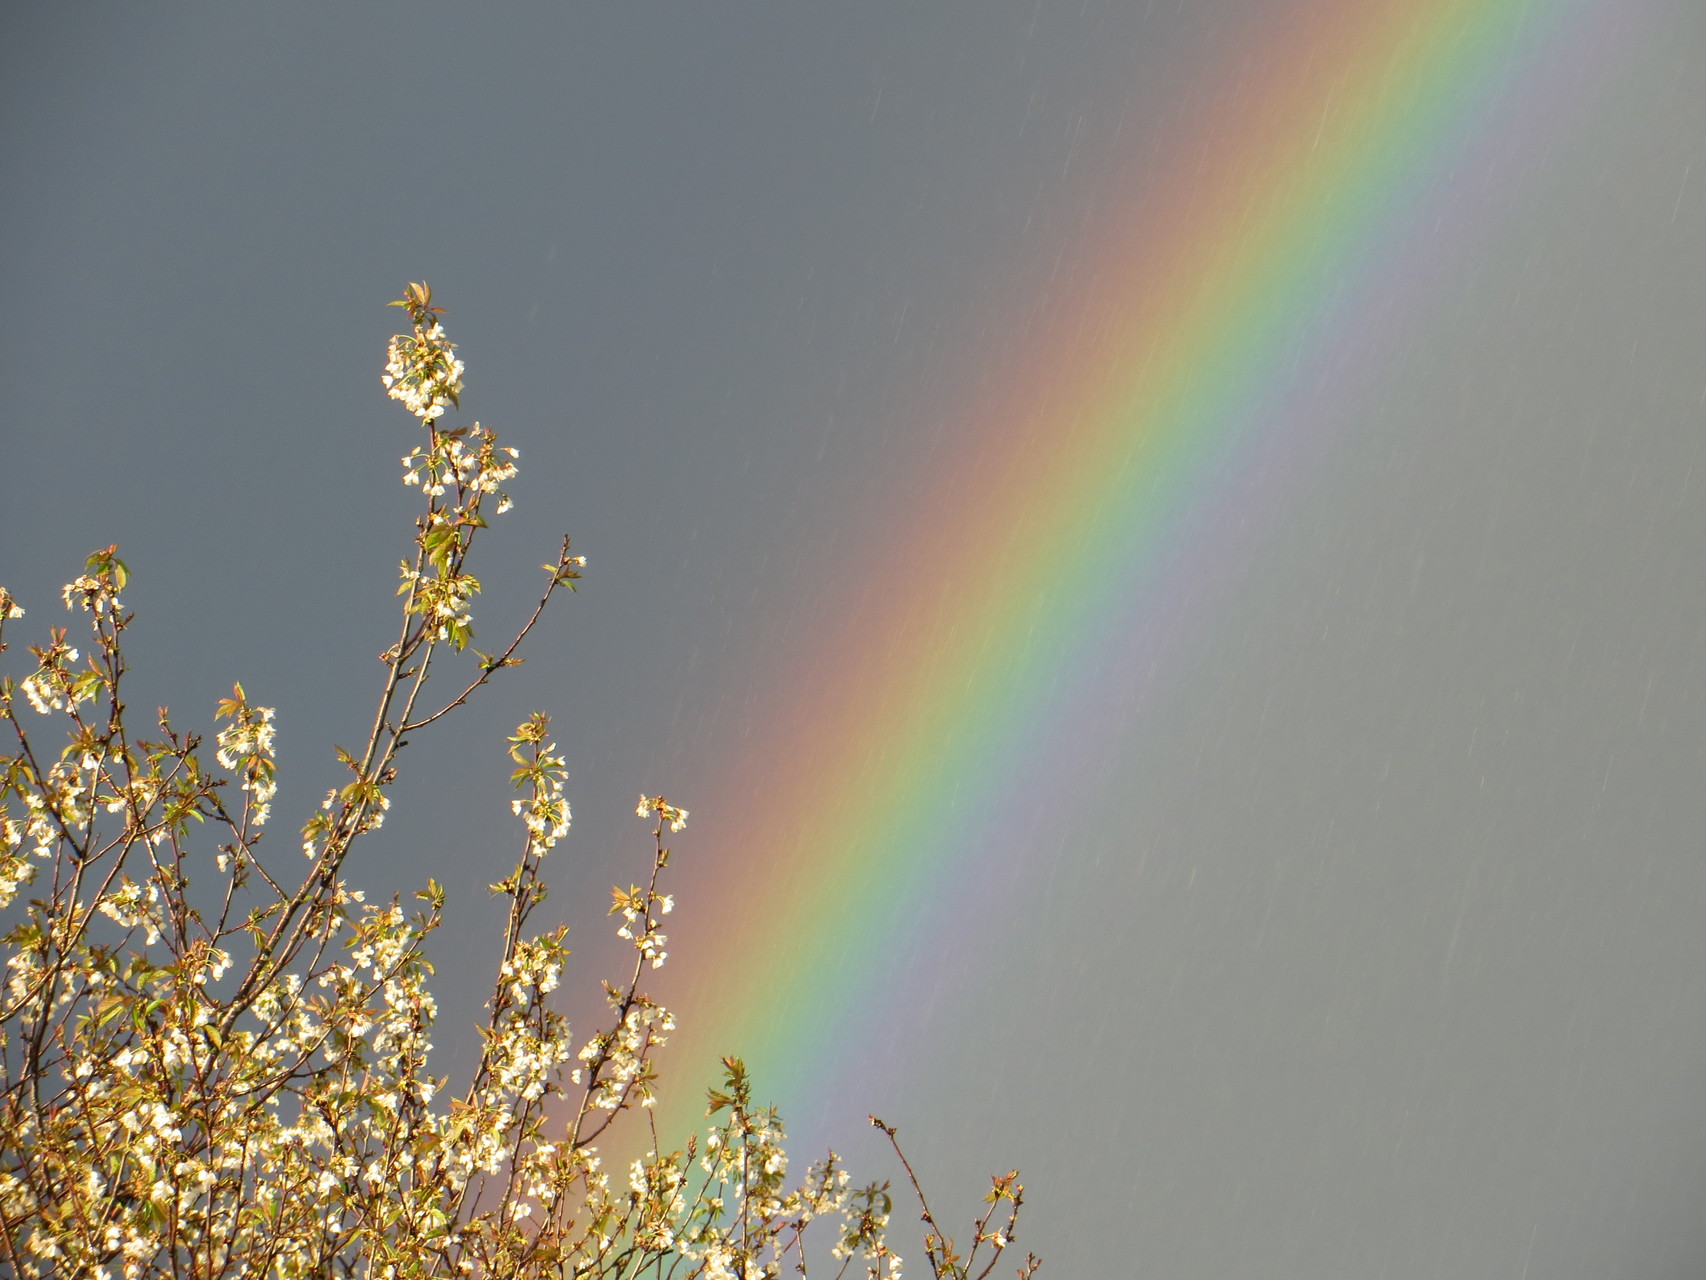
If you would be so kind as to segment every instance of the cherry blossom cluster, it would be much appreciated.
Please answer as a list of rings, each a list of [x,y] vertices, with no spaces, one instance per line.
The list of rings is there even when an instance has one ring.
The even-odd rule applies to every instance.
[[[412,332],[391,337],[382,382],[390,397],[399,401],[414,415],[428,425],[443,415],[448,407],[458,407],[466,369],[438,319],[441,309],[432,306],[429,286],[410,283],[403,298],[392,304],[406,308],[412,322]]]
[[[224,768],[237,771],[242,791],[248,794],[251,823],[257,827],[264,825],[270,813],[270,804],[277,791],[276,767],[274,761],[274,709],[249,705],[242,685],[234,685],[232,698],[220,701],[217,711],[219,717],[228,721],[216,734],[216,760]]]

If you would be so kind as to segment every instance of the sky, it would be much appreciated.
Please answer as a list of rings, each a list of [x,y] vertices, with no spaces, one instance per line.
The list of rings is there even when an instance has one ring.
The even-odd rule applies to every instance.
[[[489,695],[410,747],[387,825],[349,874],[381,895],[444,881],[453,923],[437,944],[444,1070],[465,1067],[501,914],[485,889],[517,855],[502,737],[534,708],[552,714],[576,814],[540,922],[569,922],[583,989],[622,959],[603,912],[648,856],[633,797],[660,792],[693,812],[675,844],[671,958],[655,987],[683,1024],[664,1060],[667,1124],[690,1127],[719,1054],[744,1053],[806,1156],[832,1144],[872,1177],[891,1175],[864,1116],[895,1122],[937,1200],[969,1219],[987,1174],[1020,1166],[1029,1192],[1022,1240],[1057,1276],[1678,1277],[1706,1266],[1706,932],[1702,478],[1705,20],[1683,0],[938,0],[934,3],[88,5],[71,1],[0,11],[0,423],[0,579],[44,629],[87,551],[116,542],[131,568],[133,703],[205,725],[233,680],[279,713],[283,820],[312,809],[371,714],[413,508],[398,463],[419,430],[378,382],[403,283],[428,280],[469,370],[463,409],[522,450],[515,504],[479,549],[478,645],[524,618],[562,533],[589,559],[586,579]]]

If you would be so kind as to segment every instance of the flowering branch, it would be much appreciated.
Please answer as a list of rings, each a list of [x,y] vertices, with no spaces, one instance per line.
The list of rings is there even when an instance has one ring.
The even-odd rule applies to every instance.
[[[302,1280],[325,1276],[434,1280],[455,1277],[745,1280],[807,1270],[815,1223],[839,1214],[830,1256],[876,1280],[899,1278],[900,1260],[887,1245],[888,1184],[854,1190],[833,1152],[788,1190],[781,1119],[755,1104],[744,1065],[730,1057],[704,1139],[664,1153],[653,1121],[654,1057],[675,1020],[641,986],[667,959],[669,835],[683,831],[689,814],[660,796],[641,796],[637,812],[652,824],[652,866],[645,884],[612,889],[618,936],[635,950],[625,982],[604,984],[610,1021],[580,1042],[553,1001],[568,957],[565,927],[530,933],[533,914],[547,896],[542,862],[570,828],[565,765],[539,712],[508,738],[523,844],[512,871],[490,887],[508,904],[477,1066],[459,1093],[429,1069],[436,1010],[423,943],[444,921],[446,891],[430,879],[407,912],[399,898],[371,903],[342,877],[355,845],[383,824],[405,746],[512,665],[561,586],[573,590],[584,564],[565,538],[536,607],[504,648],[484,654],[432,711],[424,701],[430,673],[467,658],[480,582],[467,568],[478,531],[507,510],[519,455],[486,426],[443,423],[460,402],[465,371],[425,284],[410,284],[402,299],[410,330],[391,339],[382,383],[424,432],[402,465],[423,502],[399,585],[400,617],[366,742],[337,756],[349,773],[301,827],[306,868],[290,874],[262,846],[280,790],[276,715],[238,684],[217,705],[211,751],[159,710],[156,736],[132,736],[124,696],[127,570],[114,546],[92,553],[62,598],[88,624],[87,656],[53,627],[21,676],[0,675],[0,716],[11,732],[0,761],[0,1272],[17,1276]],[[937,1277],[963,1277],[986,1245],[997,1258],[1012,1240],[1023,1188],[1000,1177],[963,1262],[926,1207],[926,1254]],[[652,1144],[619,1190],[602,1167],[597,1144],[619,1117],[643,1112]],[[0,587],[0,653],[22,606]]]

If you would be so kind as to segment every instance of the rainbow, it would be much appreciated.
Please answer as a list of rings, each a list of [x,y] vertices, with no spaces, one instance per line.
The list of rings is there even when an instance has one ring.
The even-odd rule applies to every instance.
[[[1125,734],[1161,657],[1141,642],[1146,620],[1210,600],[1239,553],[1323,440],[1322,386],[1346,420],[1391,366],[1441,270],[1464,262],[1505,179],[1494,162],[1552,128],[1633,7],[1613,0],[1308,0],[1290,7],[1285,29],[1248,33],[1224,64],[1246,68],[1241,89],[1176,149],[1168,178],[1133,191],[1069,277],[1087,282],[1075,295],[1023,308],[1033,316],[996,378],[962,402],[962,439],[977,442],[956,487],[936,494],[847,574],[878,580],[796,650],[780,699],[729,769],[703,780],[681,865],[690,919],[751,922],[748,930],[678,924],[675,952],[691,956],[689,987],[676,997],[683,1024],[666,1064],[669,1129],[696,1123],[695,1090],[713,1075],[718,1054],[739,1051],[786,1115],[811,1112],[894,982],[896,959],[932,931],[951,932],[958,904],[943,900],[1006,817],[1004,796],[1050,757],[1083,761],[1085,711],[1117,692]],[[1227,510],[1227,494],[1266,494],[1253,509]]]

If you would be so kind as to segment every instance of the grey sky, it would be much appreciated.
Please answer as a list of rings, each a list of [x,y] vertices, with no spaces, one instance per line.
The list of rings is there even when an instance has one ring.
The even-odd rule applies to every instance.
[[[483,889],[511,850],[501,735],[535,705],[555,713],[577,814],[552,897],[596,964],[605,890],[645,848],[631,798],[642,787],[681,796],[717,845],[718,797],[693,791],[752,726],[765,671],[831,590],[811,577],[840,544],[874,538],[953,465],[951,411],[996,358],[980,342],[1146,166],[1151,149],[1239,89],[1204,73],[1285,0],[731,4],[10,5],[0,17],[0,373],[0,577],[45,628],[86,551],[117,540],[133,570],[135,704],[203,722],[234,679],[280,713],[286,811],[309,806],[335,776],[328,746],[363,731],[412,509],[397,468],[413,428],[377,384],[401,283],[429,279],[470,369],[466,407],[523,450],[517,509],[488,538],[480,641],[522,613],[561,531],[592,558],[587,586],[548,626],[527,667],[410,760],[385,842],[355,876],[386,892],[444,879],[462,930],[443,954],[446,1063],[484,983],[477,959],[496,917]],[[904,1123],[944,1200],[1017,1163],[1035,1211],[1029,1239],[1057,1276],[1666,1277],[1699,1274],[1706,1172],[1706,787],[1701,787],[1706,514],[1696,468],[1704,404],[1706,20],[1686,5],[1633,1],[1629,45],[1582,86],[1580,114],[1514,173],[1348,429],[1239,549],[1197,631],[1175,635],[1154,717],[1112,734],[1119,751],[1084,787],[1116,787],[1123,819],[1033,805],[1023,865],[992,858],[989,920],[966,926],[967,950],[896,988],[887,1065],[799,1135],[883,1166],[857,1124],[872,1109]]]

